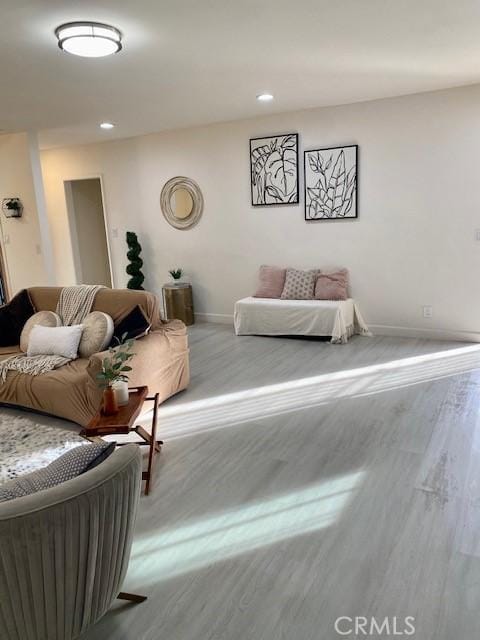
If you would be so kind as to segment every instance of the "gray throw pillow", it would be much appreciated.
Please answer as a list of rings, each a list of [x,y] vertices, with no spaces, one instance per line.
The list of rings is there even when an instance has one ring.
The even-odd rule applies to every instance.
[[[309,270],[307,271],[288,268],[286,272],[285,284],[281,295],[281,299],[303,300],[313,299],[316,279],[319,273],[319,269]]]
[[[0,485],[0,502],[6,501],[38,492],[55,486],[82,474],[98,465],[112,453],[115,447],[115,442],[97,442],[86,445],[81,445],[68,451],[45,467],[33,472],[19,477]]]

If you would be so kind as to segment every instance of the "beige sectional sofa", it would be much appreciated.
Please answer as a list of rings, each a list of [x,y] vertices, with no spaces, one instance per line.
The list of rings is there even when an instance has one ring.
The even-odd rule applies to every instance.
[[[147,385],[151,393],[159,392],[161,401],[186,388],[189,382],[189,358],[188,341],[185,325],[180,321],[176,320],[165,323],[160,318],[158,299],[151,292],[113,289],[102,289],[97,294],[91,311],[102,311],[110,315],[116,324],[138,305],[151,323],[151,329],[147,336],[136,339],[133,351],[135,355],[131,362],[132,370],[129,382],[130,386]],[[79,358],[56,370],[36,376],[10,371],[5,382],[0,382],[0,403],[28,408],[70,420],[82,426],[86,426],[99,408],[102,392],[96,381],[96,376],[100,369],[105,352],[96,354],[88,359]],[[28,290],[36,311],[45,310],[55,311],[61,291],[61,287],[33,287]],[[20,351],[19,346],[0,348],[0,360]]]

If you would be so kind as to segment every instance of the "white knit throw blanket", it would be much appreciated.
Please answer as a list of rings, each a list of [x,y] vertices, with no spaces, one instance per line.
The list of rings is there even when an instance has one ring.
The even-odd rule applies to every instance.
[[[82,323],[86,316],[90,313],[97,293],[100,289],[104,288],[103,285],[78,285],[63,288],[57,305],[56,312],[61,318],[64,326],[69,326]]]
[[[57,305],[56,312],[62,320],[64,326],[70,326],[76,324],[81,324],[84,319],[90,312],[98,290],[104,288],[102,285],[77,285],[63,288]],[[49,355],[28,356],[24,354],[19,354],[0,362],[0,379],[5,382],[8,371],[12,370],[36,376],[60,367],[68,363],[70,359],[61,356]]]

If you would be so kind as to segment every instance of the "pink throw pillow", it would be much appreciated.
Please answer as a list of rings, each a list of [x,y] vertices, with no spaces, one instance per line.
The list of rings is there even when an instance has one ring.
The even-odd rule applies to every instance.
[[[346,300],[348,297],[348,269],[342,269],[335,272],[327,273],[320,273],[316,281],[314,296],[315,299],[326,300]]]
[[[254,297],[265,298],[280,298],[284,287],[286,275],[286,269],[273,266],[262,265],[259,270],[259,282],[257,290],[254,295]]]

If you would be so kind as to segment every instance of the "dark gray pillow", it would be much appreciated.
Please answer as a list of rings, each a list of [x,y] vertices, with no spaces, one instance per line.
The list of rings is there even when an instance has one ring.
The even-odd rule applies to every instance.
[[[151,324],[147,318],[139,305],[138,305],[130,311],[128,315],[115,325],[112,340],[110,344],[111,347],[116,347],[124,340],[134,339],[145,336],[150,329]]]
[[[68,451],[45,467],[14,479],[0,485],[0,502],[6,501],[38,492],[55,486],[82,474],[98,465],[112,453],[115,447],[115,442],[96,442],[85,445],[81,445]]]
[[[20,292],[7,304],[0,307],[0,347],[17,346],[20,342],[20,336],[23,328],[26,322],[35,312],[32,302],[29,295],[28,291],[25,289]]]

